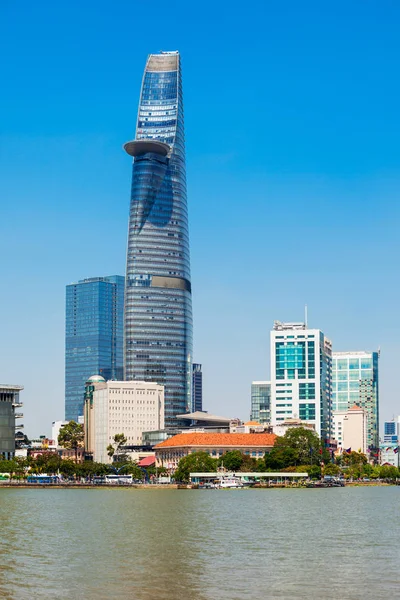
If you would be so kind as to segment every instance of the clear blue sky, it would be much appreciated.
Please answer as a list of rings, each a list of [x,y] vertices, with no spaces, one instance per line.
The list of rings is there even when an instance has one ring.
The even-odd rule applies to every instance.
[[[204,367],[205,409],[229,416],[247,417],[250,411],[250,381],[269,377],[269,333],[274,320],[302,320],[305,302],[309,306],[309,326],[321,328],[333,341],[335,350],[381,349],[381,420],[400,412],[398,358],[400,351],[399,301],[400,217],[400,124],[399,120],[400,4],[394,0],[252,2],[120,1],[2,1],[0,8],[1,93],[0,98],[0,246],[1,283],[0,306],[0,382],[24,384],[25,431],[29,436],[50,432],[51,421],[64,417],[64,318],[65,284],[85,277],[124,273],[131,167],[121,145],[133,137],[141,79],[148,52],[179,49],[183,57],[190,227],[195,329],[195,359]]]

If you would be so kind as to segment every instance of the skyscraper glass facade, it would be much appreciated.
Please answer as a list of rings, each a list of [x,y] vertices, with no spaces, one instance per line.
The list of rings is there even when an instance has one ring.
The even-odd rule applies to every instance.
[[[364,409],[367,413],[367,446],[376,449],[379,445],[379,381],[378,366],[379,356],[378,352],[361,352],[334,352],[332,364],[332,408],[336,411],[345,411],[356,405]]]
[[[308,329],[304,323],[282,323],[276,320],[271,336],[271,420],[273,425],[278,425],[289,418],[296,418],[314,425],[316,431],[326,445],[330,442],[331,433],[332,358],[332,343],[319,329]]]
[[[193,400],[192,402],[193,406],[193,411],[203,411],[202,393],[203,389],[202,380],[202,365],[193,363],[193,368],[192,394]]]
[[[85,383],[89,377],[96,374],[101,375],[106,379],[123,379],[123,330],[124,292],[125,278],[121,276],[109,276],[82,280],[66,287],[66,343],[65,366],[65,419],[78,421],[78,417],[83,415],[83,407],[85,387]]]
[[[251,387],[251,411],[250,420],[259,422],[261,424],[266,424],[271,422],[271,383],[268,381],[253,381]]]
[[[143,77],[135,140],[124,145],[125,149],[134,159],[133,167],[127,257],[125,303],[125,378],[157,382],[165,386],[165,426],[179,425],[174,416],[192,410],[192,311],[186,181],[182,78],[179,52],[169,52],[149,55]]]

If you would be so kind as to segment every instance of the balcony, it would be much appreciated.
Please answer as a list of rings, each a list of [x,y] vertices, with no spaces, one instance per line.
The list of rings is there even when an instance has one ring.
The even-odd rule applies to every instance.
[[[15,412],[17,413],[14,413],[15,418],[21,418],[23,417],[23,413],[19,412]]]
[[[16,432],[18,430],[22,430],[24,427],[24,425],[22,424],[18,425],[16,425],[15,428]]]
[[[13,402],[12,405],[13,408],[21,408],[23,406],[23,402]]]

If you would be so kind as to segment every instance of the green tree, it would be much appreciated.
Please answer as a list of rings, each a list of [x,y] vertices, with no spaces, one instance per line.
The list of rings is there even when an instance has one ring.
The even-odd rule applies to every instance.
[[[244,455],[238,450],[231,450],[233,451],[228,451],[221,456],[218,460],[218,465],[223,467],[229,471],[238,471],[244,463]]]
[[[71,449],[75,450],[75,463],[77,463],[77,456],[78,448],[83,447],[84,441],[84,432],[83,425],[79,424],[74,421],[71,421],[65,425],[61,427],[58,438],[59,445],[67,449]]]
[[[319,467],[321,462],[329,463],[331,458],[328,450],[324,448],[316,432],[308,428],[300,427],[294,427],[287,430],[285,435],[276,439],[273,449],[265,455],[264,459],[266,471],[281,470],[292,466],[307,465]]]
[[[397,467],[388,465],[384,465],[380,467],[380,478],[390,480],[394,480],[399,477],[399,470]]]
[[[328,463],[324,468],[324,475],[329,476],[335,476],[339,475],[341,471],[339,466],[335,464],[331,463]]]
[[[121,454],[121,449],[126,445],[127,439],[124,433],[114,434],[113,443],[107,446],[107,453],[109,457],[115,456],[119,461],[126,460],[126,454]]]
[[[179,462],[178,467],[174,474],[174,479],[178,481],[189,482],[191,472],[212,472],[217,470],[217,460],[210,457],[208,453],[202,451],[192,453],[182,458]]]
[[[33,465],[35,472],[40,473],[54,474],[58,472],[62,462],[61,456],[52,452],[47,452],[37,456]]]
[[[134,479],[143,480],[146,476],[146,472],[139,467],[136,463],[132,462],[128,462],[128,463],[121,465],[120,470],[121,473],[126,473],[132,475]]]

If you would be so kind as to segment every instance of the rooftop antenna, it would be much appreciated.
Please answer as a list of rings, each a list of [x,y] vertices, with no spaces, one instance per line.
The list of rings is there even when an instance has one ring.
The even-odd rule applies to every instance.
[[[308,307],[306,303],[305,305],[305,325],[307,329],[308,326]]]

